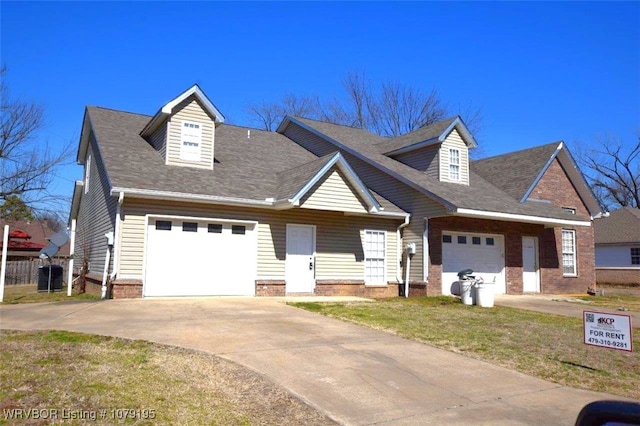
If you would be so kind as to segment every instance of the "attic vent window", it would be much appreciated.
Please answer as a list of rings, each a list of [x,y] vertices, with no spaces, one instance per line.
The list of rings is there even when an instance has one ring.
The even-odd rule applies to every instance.
[[[180,159],[188,161],[201,161],[201,147],[202,131],[200,123],[186,121],[182,121],[181,134],[182,147],[181,145]]]
[[[449,150],[449,179],[455,181],[460,181],[460,150],[451,148]]]

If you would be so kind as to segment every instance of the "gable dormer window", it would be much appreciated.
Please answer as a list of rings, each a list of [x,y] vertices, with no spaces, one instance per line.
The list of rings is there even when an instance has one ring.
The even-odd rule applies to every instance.
[[[460,149],[449,148],[449,179],[455,181],[460,181]]]
[[[187,121],[182,121],[181,134],[181,142],[182,142],[180,154],[180,159],[190,161],[201,161],[201,147],[202,131],[201,124],[199,123]]]

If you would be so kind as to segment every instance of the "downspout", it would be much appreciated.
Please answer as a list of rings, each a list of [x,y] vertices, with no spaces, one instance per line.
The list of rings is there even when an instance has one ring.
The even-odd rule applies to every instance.
[[[68,266],[67,291],[67,296],[72,296],[73,278],[73,273],[74,261],[75,249],[76,219],[71,219],[70,238],[70,254]]]
[[[123,203],[125,194],[124,192],[120,192],[119,195],[115,219],[115,223],[113,247],[113,257],[114,265],[113,270],[111,273],[111,280],[115,279],[119,269],[119,247],[117,243],[120,233],[121,223],[121,207]]]
[[[396,236],[396,248],[397,262],[396,275],[396,279],[399,284],[403,284],[401,272],[402,266],[402,254],[401,231],[402,229],[409,225],[411,215],[407,214],[404,219],[404,223],[403,223],[397,227]]]
[[[105,258],[104,270],[103,275],[101,290],[101,299],[106,299],[107,295],[107,282],[109,266],[110,258],[113,247],[113,243],[114,237],[113,232],[109,232],[104,235],[107,239],[107,248]]]
[[[406,264],[406,269],[405,276],[406,276],[404,284],[405,288],[404,293],[405,298],[408,298],[409,289],[409,285],[410,265],[410,257],[409,250],[407,247],[406,254],[407,259]]]

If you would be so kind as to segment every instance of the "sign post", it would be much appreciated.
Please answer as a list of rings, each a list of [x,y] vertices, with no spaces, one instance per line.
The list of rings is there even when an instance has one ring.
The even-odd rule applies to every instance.
[[[631,352],[633,351],[632,344],[632,334],[631,317],[627,315],[612,314],[603,312],[583,311],[584,344]]]

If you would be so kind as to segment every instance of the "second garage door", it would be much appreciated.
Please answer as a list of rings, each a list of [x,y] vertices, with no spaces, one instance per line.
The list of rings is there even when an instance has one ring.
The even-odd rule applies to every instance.
[[[180,219],[155,217],[149,219],[147,231],[145,267],[144,296],[200,296],[223,295],[255,295],[255,286],[257,248],[256,243],[256,223],[243,221]]]
[[[472,269],[475,275],[479,275],[486,281],[495,281],[495,294],[504,294],[506,289],[504,274],[504,241],[501,235],[467,233],[462,233],[443,231],[442,244],[442,293],[450,296],[452,284],[458,280],[457,272],[466,269]]]

